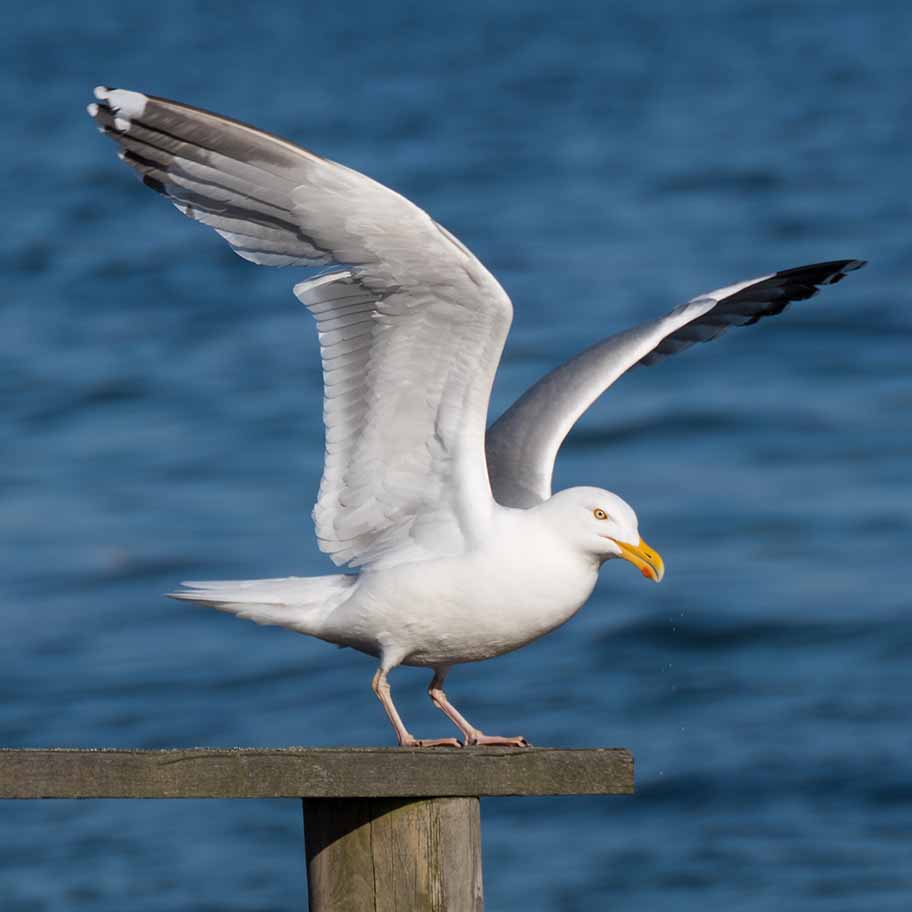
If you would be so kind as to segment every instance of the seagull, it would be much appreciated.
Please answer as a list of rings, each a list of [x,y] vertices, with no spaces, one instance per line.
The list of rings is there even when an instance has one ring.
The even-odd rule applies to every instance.
[[[169,199],[183,214],[212,228],[243,258],[260,265],[324,267],[324,271],[293,286],[294,294],[316,319],[324,380],[325,463],[313,517],[318,545],[343,572],[318,577],[190,582],[172,596],[364,652],[380,660],[371,684],[402,746],[527,745],[525,737],[486,735],[452,705],[442,687],[452,665],[490,659],[527,645],[568,621],[589,599],[603,563],[620,557],[656,583],[664,577],[663,559],[640,537],[637,514],[620,496],[598,487],[576,487],[552,493],[552,471],[560,445],[577,420],[622,374],[718,336],[728,327],[757,323],[864,265],[864,260],[844,259],[780,271],[699,295],[660,318],[608,337],[549,372],[487,429],[488,400],[512,318],[512,302],[497,280],[458,239],[409,200],[362,174],[252,126],[181,103],[128,90],[99,87],[87,112],[145,184]],[[430,699],[455,725],[463,739],[418,739],[406,728],[392,699],[388,674],[399,665],[431,668]]]

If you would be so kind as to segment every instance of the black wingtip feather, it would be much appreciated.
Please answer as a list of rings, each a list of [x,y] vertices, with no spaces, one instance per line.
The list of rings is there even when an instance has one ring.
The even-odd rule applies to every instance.
[[[766,317],[779,315],[785,311],[794,300],[803,300],[811,297],[818,293],[818,289],[814,288],[810,293],[797,297],[793,297],[779,301],[770,305],[747,321],[743,325],[747,326],[754,325]]]
[[[792,302],[810,299],[819,293],[820,287],[835,284],[845,278],[846,274],[866,265],[866,261],[858,259],[846,259],[812,264],[783,270],[758,280],[720,299],[716,307],[667,336],[638,363],[651,365],[697,342],[706,341],[717,336],[729,325],[754,325],[763,319],[783,313]],[[707,326],[720,326],[719,332],[703,336],[700,329]],[[744,322],[731,319],[734,315],[742,317]]]
[[[794,278],[799,285],[806,285],[817,286],[834,284],[842,280],[848,272],[856,270],[866,265],[867,261],[858,259],[846,259],[812,264],[780,271],[775,274],[775,278]]]
[[[143,175],[141,178],[143,184],[148,187],[163,195],[168,196],[168,191],[166,185],[160,180],[149,175]]]
[[[845,278],[847,273],[858,269],[866,265],[866,261],[857,259],[846,259],[806,265],[779,271],[767,280],[758,284],[756,288],[761,289],[768,285],[777,290],[770,302],[754,315],[745,325],[753,325],[763,318],[777,315],[785,311],[792,302],[810,299],[818,294],[822,286],[835,284]],[[749,295],[753,289],[749,288],[734,296],[731,301]]]

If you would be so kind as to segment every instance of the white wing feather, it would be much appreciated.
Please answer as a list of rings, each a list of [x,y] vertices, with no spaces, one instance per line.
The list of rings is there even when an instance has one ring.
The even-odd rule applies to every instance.
[[[343,268],[295,285],[295,294],[311,311],[318,323],[325,381],[326,462],[314,515],[320,547],[338,564],[365,565],[399,562],[420,555],[430,535],[435,553],[459,552],[485,531],[493,505],[484,456],[484,434],[490,389],[512,316],[510,299],[492,276],[468,250],[417,206],[367,177],[254,128],[205,111],[139,93],[99,88],[89,111],[101,129],[120,145],[122,158],[136,170],[145,183],[169,198],[182,213],[214,228],[244,258],[263,265],[335,265]]]
[[[777,313],[865,264],[858,260],[841,260],[784,271],[701,295],[662,318],[599,342],[550,373],[523,395],[488,431],[486,470],[483,427],[492,380],[513,313],[505,291],[470,252],[424,212],[399,195],[364,176],[257,129],[198,109],[134,92],[100,88],[89,111],[101,130],[120,144],[122,157],[148,185],[167,196],[184,214],[214,228],[244,258],[263,265],[337,265],[350,267],[298,284],[294,291],[318,319],[325,380],[326,464],[314,516],[321,547],[339,564],[372,565],[420,556],[426,535],[433,539],[435,551],[459,551],[480,535],[490,513],[491,491],[504,506],[527,507],[550,497],[554,461],[561,443],[577,419],[621,374],[637,364],[650,365],[699,341],[713,339],[731,325],[745,325]]]
[[[319,545],[338,563],[386,565],[432,553],[458,553],[483,531],[493,503],[484,462],[484,425],[490,388],[506,329],[503,315],[465,306],[438,288],[372,288],[354,270],[334,273],[295,285],[295,293],[317,319],[323,363],[326,440],[324,471],[314,517]]]

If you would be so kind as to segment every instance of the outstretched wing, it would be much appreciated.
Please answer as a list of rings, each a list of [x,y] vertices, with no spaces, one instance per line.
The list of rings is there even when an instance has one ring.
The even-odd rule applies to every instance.
[[[817,293],[818,286],[834,284],[865,263],[860,260],[840,260],[790,269],[713,291],[676,308],[666,316],[612,336],[588,348],[542,378],[524,394],[489,428],[486,445],[489,472],[495,499],[505,506],[528,507],[550,497],[553,467],[560,445],[577,420],[617,378],[635,365],[651,365],[698,342],[713,340],[730,326],[749,325],[784,311],[792,301],[808,299]]]
[[[295,294],[311,310],[318,324],[325,383],[326,460],[314,517],[320,546],[337,564],[365,565],[406,560],[423,553],[423,543],[432,541],[434,553],[460,551],[481,533],[490,516],[492,501],[484,457],[484,434],[490,389],[512,316],[511,302],[499,284],[464,246],[407,199],[358,173],[252,127],[178,103],[130,91],[99,88],[89,112],[103,132],[119,143],[121,156],[149,186],[168,197],[182,213],[214,228],[244,258],[263,265],[332,265],[337,269],[295,286]]]

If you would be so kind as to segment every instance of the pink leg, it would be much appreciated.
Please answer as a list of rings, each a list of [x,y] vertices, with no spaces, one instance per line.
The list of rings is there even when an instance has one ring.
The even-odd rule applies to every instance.
[[[461,743],[455,739],[415,739],[406,729],[392,700],[390,688],[387,677],[389,671],[381,666],[374,675],[372,682],[372,689],[382,704],[396,732],[399,746],[412,747],[449,746],[462,747]]]
[[[515,737],[488,736],[468,722],[449,701],[442,687],[449,668],[435,669],[434,676],[428,688],[428,692],[433,704],[446,715],[463,734],[465,746],[486,745],[519,746],[527,747],[531,745],[524,737]]]

